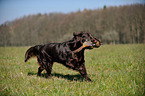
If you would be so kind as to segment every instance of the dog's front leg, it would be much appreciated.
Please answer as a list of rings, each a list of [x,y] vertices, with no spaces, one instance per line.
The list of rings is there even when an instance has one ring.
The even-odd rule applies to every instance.
[[[91,82],[92,80],[88,77],[87,72],[85,67],[85,63],[83,63],[79,68],[79,72],[87,81]]]

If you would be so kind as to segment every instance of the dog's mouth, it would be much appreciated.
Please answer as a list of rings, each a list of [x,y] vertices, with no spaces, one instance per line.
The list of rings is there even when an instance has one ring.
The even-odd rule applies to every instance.
[[[86,40],[85,42],[87,46],[88,44],[88,48],[91,49],[100,47],[100,46],[104,44],[99,40],[95,38],[95,39],[88,41],[90,40]]]
[[[104,44],[99,40],[95,38],[96,39],[92,42],[92,46],[96,48],[100,47],[100,46]]]

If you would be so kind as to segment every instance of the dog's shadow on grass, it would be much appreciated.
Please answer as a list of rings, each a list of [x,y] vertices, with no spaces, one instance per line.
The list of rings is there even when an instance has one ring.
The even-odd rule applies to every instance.
[[[52,75],[52,79],[54,77],[68,79],[66,80],[73,81],[80,81],[81,82],[85,80],[80,74],[72,75],[69,74],[65,75],[57,73],[53,72],[55,73],[50,74]],[[37,76],[37,73],[28,72],[30,73],[27,74],[28,76],[35,75]],[[40,77],[42,77],[47,78],[47,74],[45,73],[43,73],[43,75],[42,73]],[[51,78],[51,77],[50,76],[50,78]]]

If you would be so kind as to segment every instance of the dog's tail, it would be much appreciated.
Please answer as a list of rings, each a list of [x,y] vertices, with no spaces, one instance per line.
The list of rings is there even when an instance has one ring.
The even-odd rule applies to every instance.
[[[39,45],[32,47],[27,50],[25,54],[25,62],[27,62],[31,57],[39,55],[38,54],[39,50],[41,46],[42,45]]]

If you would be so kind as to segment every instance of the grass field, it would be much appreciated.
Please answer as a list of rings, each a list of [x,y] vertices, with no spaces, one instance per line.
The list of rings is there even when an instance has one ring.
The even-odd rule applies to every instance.
[[[145,45],[141,44],[136,44],[134,45],[104,45],[97,49],[90,50],[86,50],[85,53],[86,68],[90,78],[94,81],[91,82],[84,81],[82,77],[80,76],[78,72],[68,69],[62,65],[55,63],[53,67],[52,74],[52,78],[38,77],[36,76],[38,67],[38,65],[35,57],[31,59],[26,63],[24,63],[24,56],[25,52],[29,47],[0,47],[0,95],[4,96],[8,95],[23,96],[23,95],[28,96],[44,96],[84,96],[82,95],[91,96],[116,96],[120,95],[125,96],[141,96],[145,95]],[[44,70],[42,74],[47,74]]]

